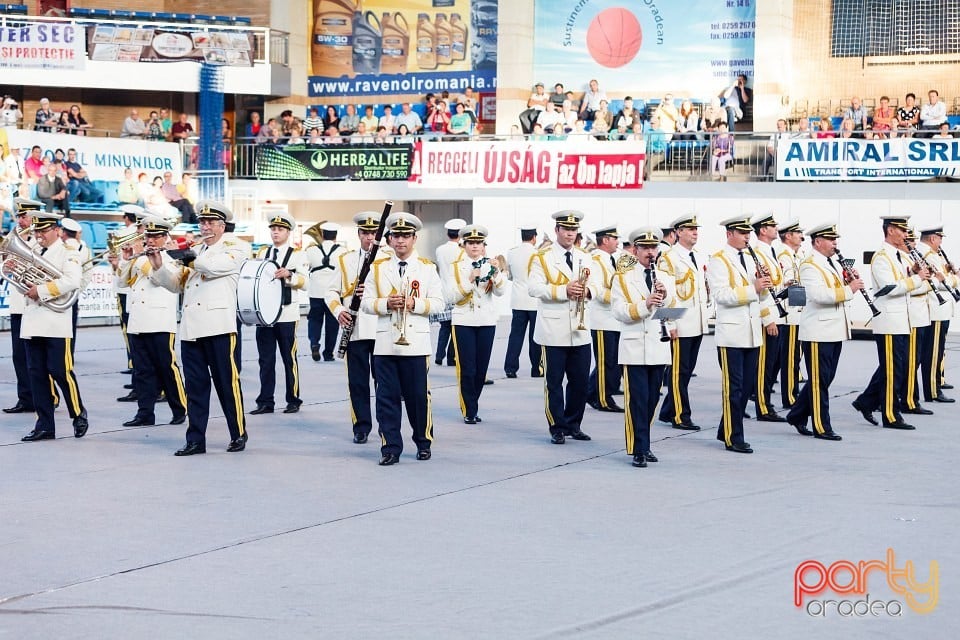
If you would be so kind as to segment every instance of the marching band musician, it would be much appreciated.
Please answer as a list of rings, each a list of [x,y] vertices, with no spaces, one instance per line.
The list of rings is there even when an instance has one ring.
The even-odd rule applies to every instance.
[[[537,229],[533,228],[520,229],[521,244],[509,250],[507,258],[509,276],[512,282],[511,297],[512,321],[504,364],[504,370],[507,378],[516,378],[519,367],[519,360],[525,333],[528,338],[527,343],[532,377],[542,377],[542,351],[534,340],[536,321],[537,300],[528,294],[528,274],[530,265],[536,250]]]
[[[564,444],[567,436],[584,441],[592,439],[580,429],[586,403],[591,355],[587,300],[593,296],[596,280],[590,269],[594,263],[586,252],[574,245],[584,213],[573,210],[562,210],[554,213],[556,242],[536,254],[530,266],[528,281],[530,294],[539,300],[535,340],[543,347],[545,376],[545,412],[553,444]],[[563,385],[564,376],[567,380],[566,397]]]
[[[4,408],[3,412],[9,414],[34,412],[34,402],[32,397],[26,352],[26,345],[21,335],[22,322],[25,305],[24,296],[12,286],[8,286],[7,298],[9,307],[11,328],[11,348],[17,391],[17,401],[13,406]],[[10,233],[21,233],[21,238],[28,246],[35,247],[37,243],[29,230],[32,223],[32,213],[43,208],[43,203],[18,197],[14,201],[16,224]]]
[[[444,227],[448,240],[435,250],[436,263],[442,284],[445,300],[448,296],[445,280],[453,262],[462,255],[462,248],[459,242],[459,232],[466,224],[465,220],[456,218],[446,221]],[[436,351],[435,363],[439,366],[443,363],[445,353],[447,366],[455,366],[455,350],[451,338],[452,324],[452,308],[448,304],[444,309],[435,311],[435,317],[439,324],[438,343]]]
[[[92,255],[89,246],[82,242],[80,238],[82,229],[79,223],[71,218],[64,218],[61,222],[61,227],[60,231],[61,239],[69,249],[77,251],[82,268],[81,291],[86,289],[90,282],[90,273],[93,267],[91,260]],[[79,307],[79,298],[72,308],[72,316],[73,340],[71,344],[72,352],[75,353]]]
[[[244,260],[248,259],[253,257],[253,252],[252,245],[235,234],[236,226],[236,222],[232,221],[228,221],[225,225],[225,231],[222,237],[224,242],[233,244],[237,254],[242,256]],[[235,359],[238,372],[242,371],[242,350],[243,340],[242,333],[244,325],[238,313],[236,319],[237,342],[236,340]]]
[[[499,315],[495,298],[503,295],[505,281],[498,258],[485,258],[486,240],[489,233],[485,227],[478,225],[466,225],[459,230],[459,237],[464,251],[451,265],[446,277],[447,302],[452,305],[452,337],[455,353],[460,405],[464,423],[472,425],[482,421],[478,413],[478,402],[484,386]]]
[[[226,223],[232,220],[233,214],[224,204],[201,200],[195,207],[199,220],[201,242],[195,255],[185,257],[183,265],[164,264],[161,253],[149,254],[150,263],[155,272],[155,282],[173,292],[183,292],[183,309],[180,328],[181,352],[186,383],[189,422],[186,434],[186,444],[175,455],[188,456],[207,452],[205,436],[209,413],[211,377],[223,410],[231,438],[227,452],[243,451],[248,438],[245,427],[242,396],[235,352],[237,347],[237,288],[240,268],[246,257],[245,248],[231,239],[224,238]]]
[[[955,311],[956,302],[952,295],[944,294],[945,304],[940,305],[932,291],[926,296],[930,310],[931,328],[921,346],[922,387],[925,401],[932,402],[950,403],[955,401],[942,393],[941,369],[945,351],[946,334]],[[960,281],[952,270],[941,251],[944,234],[941,222],[920,228],[921,241],[916,247],[932,270],[934,277],[948,289],[956,290]]]
[[[295,219],[289,213],[278,213],[270,220],[268,225],[273,246],[262,247],[256,259],[273,261],[279,267],[274,277],[282,283],[281,313],[276,323],[270,326],[256,326],[256,336],[260,381],[260,392],[256,399],[256,408],[250,413],[254,415],[273,413],[276,378],[276,354],[279,349],[285,375],[285,394],[286,406],[283,413],[297,413],[301,405],[297,356],[298,347],[296,336],[300,310],[299,299],[295,292],[306,288],[308,269],[305,256],[301,251],[290,244],[290,235],[296,224]]]
[[[186,419],[187,403],[181,371],[177,361],[174,346],[177,323],[178,295],[159,285],[157,270],[152,264],[149,254],[155,251],[164,267],[174,268],[174,262],[164,251],[172,223],[159,217],[148,214],[143,217],[146,248],[142,255],[134,257],[134,246],[123,246],[118,275],[129,288],[128,301],[129,318],[127,332],[134,364],[134,390],[139,408],[134,418],[122,424],[126,427],[155,425],[155,405],[162,390],[172,413],[171,425],[183,424]]]
[[[373,211],[365,211],[354,215],[353,221],[356,227],[361,249],[347,251],[339,254],[330,287],[325,296],[327,306],[337,317],[341,327],[348,326],[352,321],[355,325],[345,355],[345,359],[354,443],[365,444],[372,429],[372,418],[370,402],[370,383],[377,326],[377,316],[360,310],[354,319],[348,310],[354,296],[363,296],[364,283],[358,281],[360,268],[373,247],[379,225],[380,213]],[[380,249],[377,254],[383,257]]]
[[[362,310],[378,316],[373,365],[376,384],[376,413],[381,439],[381,467],[398,463],[404,446],[401,431],[401,400],[404,404],[417,448],[416,460],[429,460],[431,456],[432,430],[432,413],[427,372],[432,350],[429,315],[444,305],[441,281],[433,262],[415,252],[416,234],[422,227],[421,221],[415,216],[406,212],[394,212],[388,218],[385,226],[394,255],[376,259],[364,284]]]
[[[751,391],[756,386],[759,351],[763,342],[764,324],[769,325],[773,323],[769,308],[771,280],[769,276],[758,274],[753,263],[748,269],[747,260],[751,260],[746,251],[753,226],[749,217],[735,216],[719,223],[726,228],[726,245],[711,257],[707,267],[707,279],[716,308],[715,338],[721,370],[722,396],[722,415],[716,438],[724,443],[727,451],[752,454],[753,450],[744,439],[743,422],[744,411]]]
[[[657,269],[656,260],[662,235],[655,227],[642,227],[630,233],[630,239],[637,249],[636,266],[618,268],[613,293],[613,314],[622,324],[617,357],[623,368],[626,411],[625,420],[626,449],[634,467],[646,467],[648,462],[657,462],[658,458],[651,451],[650,428],[659,398],[659,392],[664,376],[664,368],[671,359],[669,344],[661,341],[661,324],[652,317],[659,307],[671,305],[673,295],[671,291],[672,276]]]
[[[110,260],[115,275],[114,282],[118,300],[118,309],[120,317],[121,330],[124,341],[127,359],[127,369],[125,373],[133,373],[133,360],[127,335],[127,324],[129,317],[127,306],[127,296],[130,290],[123,281],[117,276],[118,262],[114,260]],[[145,209],[139,205],[125,204],[120,207],[125,227],[115,235],[125,236],[137,233],[140,220],[145,213]],[[135,394],[132,390],[125,401],[135,401]]]
[[[906,372],[910,330],[908,307],[908,299],[910,292],[927,286],[925,280],[930,273],[921,267],[911,271],[907,265],[902,249],[909,229],[909,216],[890,215],[881,217],[885,242],[871,260],[871,272],[875,289],[879,290],[875,297],[875,305],[882,312],[871,322],[878,353],[878,365],[866,389],[853,401],[853,405],[869,423],[877,425],[873,412],[877,406],[881,407],[882,425],[886,428],[913,430],[913,426],[904,422],[900,411],[906,380]],[[882,295],[878,293],[885,288],[890,289]]]
[[[21,334],[25,342],[31,390],[37,417],[34,429],[21,439],[26,442],[55,439],[54,399],[50,377],[56,382],[66,400],[69,414],[73,421],[75,438],[84,437],[89,425],[87,415],[80,396],[77,379],[73,371],[71,314],[46,307],[42,302],[68,294],[78,289],[82,279],[82,269],[77,252],[67,247],[60,238],[58,222],[63,216],[39,210],[39,202],[32,212],[35,237],[40,248],[39,255],[60,273],[60,277],[37,285],[32,283],[25,295]]]
[[[907,352],[906,369],[906,387],[903,394],[901,409],[902,413],[918,415],[932,415],[933,411],[922,406],[919,401],[921,381],[916,378],[921,364],[921,345],[926,341],[931,330],[931,311],[927,301],[928,294],[933,295],[932,282],[924,282],[922,286],[909,293],[907,306],[910,329]],[[908,252],[904,250],[903,259],[912,270],[918,266]],[[919,236],[914,229],[909,229],[906,239],[915,244]],[[938,300],[934,299],[934,305],[939,306]]]
[[[786,301],[788,313],[780,340],[779,368],[780,372],[780,390],[783,409],[789,409],[795,403],[799,389],[801,347],[799,337],[799,326],[803,308],[789,306]],[[799,268],[804,258],[801,249],[804,233],[795,217],[778,227],[780,242],[775,244],[779,263],[787,285],[799,283]]]
[[[676,229],[677,241],[668,252],[662,254],[658,267],[664,271],[674,293],[673,306],[687,308],[686,313],[672,323],[671,357],[666,376],[666,394],[660,409],[659,419],[677,429],[696,431],[701,428],[692,422],[689,394],[689,383],[696,366],[703,335],[709,332],[709,307],[704,268],[706,263],[695,249],[698,239],[700,226],[695,215],[687,214],[674,220],[670,226]]]
[[[799,281],[806,291],[807,301],[802,311],[798,332],[807,372],[807,380],[796,396],[796,400],[786,416],[787,421],[802,435],[835,441],[843,439],[832,429],[829,389],[836,374],[843,343],[851,338],[850,323],[847,304],[864,285],[858,276],[845,280],[843,266],[837,263],[836,252],[838,235],[835,223],[829,222],[808,229],[813,251],[799,266]],[[813,432],[806,427],[808,418],[812,418]]]
[[[325,301],[326,294],[334,278],[335,259],[347,249],[336,242],[340,225],[330,222],[326,222],[320,225],[321,235],[321,242],[307,247],[304,252],[309,264],[309,284],[308,293],[310,301],[310,309],[308,313],[308,335],[313,361],[321,360],[321,336],[323,336],[323,344],[322,357],[325,362],[333,361],[339,326],[336,316],[328,307]]]
[[[613,395],[619,390],[622,372],[617,359],[621,326],[620,322],[613,314],[611,295],[617,260],[622,253],[619,249],[619,236],[616,225],[608,225],[594,232],[597,247],[591,254],[592,262],[591,269],[595,270],[599,287],[598,294],[591,304],[590,325],[595,366],[589,377],[587,403],[596,410],[606,412],[624,412],[624,408],[619,406],[613,399]]]
[[[775,411],[771,402],[772,388],[779,370],[780,354],[780,341],[785,332],[785,318],[781,318],[774,307],[772,298],[768,297],[761,313],[765,318],[769,313],[771,322],[765,324],[762,343],[759,351],[755,389],[757,420],[768,422],[785,422],[784,418]],[[773,240],[777,238],[777,223],[772,213],[756,215],[751,221],[757,240],[754,251],[769,275],[772,287],[778,290],[785,284],[784,274],[779,262],[776,249],[772,245]]]

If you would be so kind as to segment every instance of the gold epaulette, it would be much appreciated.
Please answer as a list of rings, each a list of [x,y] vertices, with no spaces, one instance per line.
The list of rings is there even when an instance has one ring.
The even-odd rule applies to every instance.
[[[435,264],[434,262],[427,258],[423,257],[419,257],[419,259],[423,264],[431,266]],[[459,257],[458,255],[458,259],[459,261]]]

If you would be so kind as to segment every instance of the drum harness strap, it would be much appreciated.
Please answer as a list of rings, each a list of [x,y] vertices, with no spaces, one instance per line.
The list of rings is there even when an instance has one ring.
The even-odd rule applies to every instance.
[[[281,303],[285,306],[292,302],[292,291],[286,280],[281,279],[282,291]],[[287,247],[283,260],[278,266],[281,268],[285,268],[293,252],[293,247]],[[272,248],[273,261],[277,263],[278,253],[276,247]]]
[[[334,266],[330,264],[331,255],[341,246],[335,242],[330,249],[329,253],[324,250],[321,244],[316,245],[323,257],[321,265],[311,268],[310,273],[325,269],[333,270]]]

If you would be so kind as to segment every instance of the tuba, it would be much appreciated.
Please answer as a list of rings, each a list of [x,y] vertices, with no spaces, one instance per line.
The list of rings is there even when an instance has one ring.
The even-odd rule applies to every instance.
[[[307,236],[313,240],[319,246],[323,240],[321,226],[327,222],[326,220],[321,220],[303,231],[303,235]]]
[[[48,281],[60,279],[63,275],[59,269],[37,253],[20,237],[19,233],[9,233],[0,243],[0,277],[8,281],[13,288],[25,295],[32,285],[40,285]],[[77,289],[69,293],[47,300],[40,300],[39,303],[56,312],[64,312],[70,309],[80,296],[81,290]]]

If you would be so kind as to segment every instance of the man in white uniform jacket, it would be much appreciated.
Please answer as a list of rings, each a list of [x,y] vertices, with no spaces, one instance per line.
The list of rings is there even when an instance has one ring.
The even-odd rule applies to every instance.
[[[534,339],[536,322],[537,300],[529,295],[528,282],[528,274],[532,259],[537,252],[535,245],[538,231],[534,228],[520,229],[521,244],[509,250],[507,256],[509,276],[512,283],[511,292],[511,303],[512,315],[511,326],[504,363],[504,370],[507,378],[516,378],[519,370],[519,359],[523,344],[525,333],[528,338],[528,355],[530,363],[531,377],[542,377],[542,350]]]

